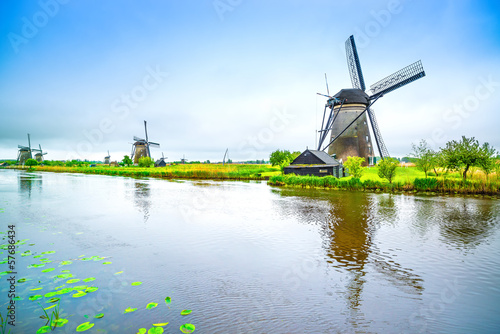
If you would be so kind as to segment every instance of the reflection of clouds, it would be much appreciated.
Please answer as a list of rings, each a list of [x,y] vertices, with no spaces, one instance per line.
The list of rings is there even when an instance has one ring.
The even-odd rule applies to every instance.
[[[33,173],[21,172],[23,173],[18,174],[18,178],[19,188],[21,192],[27,193],[29,197],[30,196],[33,189],[38,189],[40,192],[42,188],[42,175]]]
[[[149,198],[151,190],[148,181],[144,180],[135,180],[134,199],[134,204],[139,210],[143,212],[144,216],[144,223],[149,219],[150,213],[151,202]]]

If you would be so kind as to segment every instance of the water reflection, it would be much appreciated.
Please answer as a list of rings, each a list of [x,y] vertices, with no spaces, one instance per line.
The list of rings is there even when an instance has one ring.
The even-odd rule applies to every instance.
[[[151,190],[148,181],[144,180],[135,180],[134,187],[135,187],[134,192],[134,203],[137,208],[144,214],[144,223],[149,219],[150,213],[151,202],[150,197]]]
[[[38,189],[36,190],[41,191],[42,187],[42,178],[41,174],[37,174],[31,173],[23,172],[18,174],[18,182],[20,191],[28,194],[28,197],[31,197],[31,193],[33,189]]]

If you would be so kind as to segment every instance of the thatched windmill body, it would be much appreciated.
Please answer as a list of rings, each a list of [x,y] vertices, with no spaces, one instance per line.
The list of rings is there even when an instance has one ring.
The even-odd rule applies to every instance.
[[[32,151],[30,141],[30,136],[28,133],[28,146],[18,145],[19,152],[18,150],[17,164],[23,165],[28,159],[32,159]]]
[[[134,136],[134,142],[132,147],[131,158],[134,162],[134,165],[138,163],[140,158],[143,157],[147,157],[151,158],[150,149],[150,147],[160,147],[160,144],[148,141],[147,125],[146,121],[144,121],[145,133],[145,139],[144,139]]]
[[[35,159],[38,163],[42,163],[44,161],[44,157],[43,156],[47,154],[47,152],[43,152],[40,143],[39,145],[39,149],[32,149],[32,151],[37,151],[37,153],[35,155]]]

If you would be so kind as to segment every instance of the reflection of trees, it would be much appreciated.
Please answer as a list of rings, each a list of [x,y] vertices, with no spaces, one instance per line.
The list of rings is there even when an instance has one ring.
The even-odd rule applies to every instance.
[[[135,180],[134,202],[137,208],[144,213],[144,223],[149,219],[151,202],[149,198],[150,196],[150,187],[147,181],[141,180]]]
[[[39,174],[23,172],[19,174],[18,173],[18,178],[19,188],[21,192],[26,192],[30,198],[33,187],[35,189],[41,190],[42,186],[42,176]]]

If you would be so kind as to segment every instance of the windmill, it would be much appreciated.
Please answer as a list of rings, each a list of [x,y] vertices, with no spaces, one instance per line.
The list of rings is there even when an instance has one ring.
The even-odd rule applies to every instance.
[[[108,149],[108,154],[104,159],[104,164],[110,164],[110,156],[109,151]]]
[[[134,164],[137,164],[140,158],[146,156],[151,158],[150,150],[150,146],[156,147],[160,147],[160,144],[152,142],[149,142],[148,138],[146,121],[144,121],[145,131],[145,139],[144,139],[134,136],[134,142],[132,147],[131,158],[134,162]]]
[[[165,159],[164,155],[162,151],[162,157],[158,160],[155,162],[154,166],[157,167],[165,167],[167,164],[165,160],[166,158]]]
[[[37,151],[37,153],[35,155],[35,159],[38,163],[42,163],[44,161],[44,157],[43,156],[47,154],[47,152],[43,153],[40,143],[39,145],[39,149],[32,149],[32,151]]]
[[[23,165],[28,159],[32,159],[32,151],[30,141],[30,136],[28,133],[28,147],[20,145],[18,145],[19,152],[18,153],[18,159],[17,157],[18,164]]]
[[[183,154],[183,158],[180,160],[181,164],[185,164],[188,160],[188,158],[187,160]]]
[[[371,125],[378,151],[382,159],[390,156],[382,138],[378,124],[371,106],[382,96],[403,86],[425,76],[424,70],[420,60],[400,70],[370,86],[372,96],[365,93],[366,88],[354,39],[352,35],[346,40],[346,50],[347,62],[353,88],[340,90],[336,95],[330,96],[327,82],[327,95],[317,93],[328,98],[324,111],[322,123],[322,128],[319,132],[318,149],[324,151],[327,147],[329,156],[335,154],[337,159],[346,160],[348,156],[357,156],[365,158],[365,163],[369,163],[374,156],[373,147],[367,122],[367,113]],[[323,146],[330,130],[331,134],[330,140]],[[328,116],[326,110],[330,109]]]

